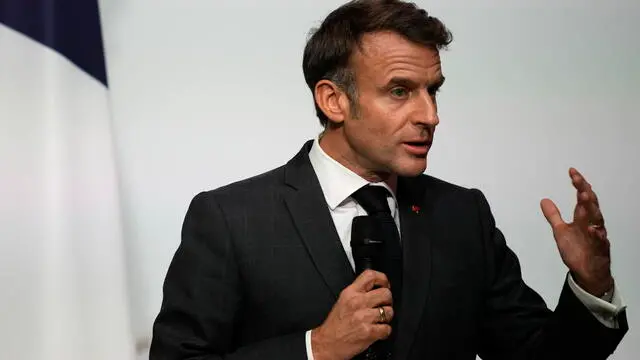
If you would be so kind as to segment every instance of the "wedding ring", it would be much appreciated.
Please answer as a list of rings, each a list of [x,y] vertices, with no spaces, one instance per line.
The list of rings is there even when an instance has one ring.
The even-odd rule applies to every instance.
[[[380,322],[382,323],[386,323],[387,322],[386,313],[383,307],[379,307],[380,318]]]

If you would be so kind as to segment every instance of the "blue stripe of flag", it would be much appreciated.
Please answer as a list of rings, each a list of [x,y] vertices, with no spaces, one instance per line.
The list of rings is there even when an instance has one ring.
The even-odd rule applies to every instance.
[[[5,25],[31,38],[56,51],[67,58],[77,66],[107,86],[107,79],[99,11],[98,0],[0,0],[0,23]],[[11,51],[11,49],[0,48],[0,51]]]

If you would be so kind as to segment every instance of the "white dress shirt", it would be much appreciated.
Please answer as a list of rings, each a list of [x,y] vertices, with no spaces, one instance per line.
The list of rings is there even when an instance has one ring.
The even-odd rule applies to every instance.
[[[399,229],[399,218],[397,202],[394,191],[384,182],[370,183],[335,160],[325,153],[316,138],[309,153],[310,162],[316,174],[344,250],[352,268],[355,268],[350,244],[351,236],[351,224],[354,217],[368,214],[357,202],[351,198],[351,194],[367,184],[386,187],[392,195],[388,200],[392,215]],[[576,296],[593,314],[601,323],[610,328],[617,328],[616,315],[625,308],[618,291],[614,291],[609,302],[591,295],[579,287],[569,275],[567,279],[569,286]],[[305,337],[308,360],[314,360],[311,345],[311,330],[308,330]]]

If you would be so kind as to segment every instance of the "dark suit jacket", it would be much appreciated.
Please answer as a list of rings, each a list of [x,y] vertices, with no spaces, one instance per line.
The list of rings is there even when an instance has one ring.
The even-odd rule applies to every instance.
[[[355,277],[342,247],[320,187],[308,157],[310,140],[295,157],[284,166],[252,178],[195,196],[185,217],[181,243],[166,274],[162,307],[154,324],[150,359],[306,359],[305,331],[321,325],[340,293]],[[557,308],[552,313],[538,295],[522,281],[518,260],[495,225],[488,203],[480,191],[456,186],[426,175],[399,179],[397,198],[399,206],[404,259],[403,311],[396,329],[396,359],[475,359],[476,353],[485,359],[604,359],[613,352],[627,330],[626,315],[620,314],[620,330],[611,330],[600,324],[566,285],[562,290]],[[418,213],[411,210],[412,204],[421,208]]]

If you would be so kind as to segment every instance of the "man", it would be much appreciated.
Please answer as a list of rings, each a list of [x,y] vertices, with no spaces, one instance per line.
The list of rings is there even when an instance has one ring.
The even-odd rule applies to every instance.
[[[550,224],[562,259],[570,271],[554,312],[522,281],[518,260],[494,222],[489,206],[480,190],[466,189],[422,174],[438,122],[436,94],[444,79],[438,52],[452,41],[446,26],[412,4],[396,0],[352,1],[331,13],[306,44],[302,68],[324,130],[320,138],[307,142],[296,156],[285,165],[267,173],[195,196],[185,217],[181,242],[166,276],[163,305],[154,325],[150,359],[348,359],[356,357],[406,359],[474,359],[477,353],[484,359],[604,359],[612,353],[627,330],[626,316],[610,272],[609,242],[596,195],[584,177],[573,168],[569,173],[578,194],[573,222],[565,223],[554,203],[546,199],[541,202],[542,211]],[[374,212],[392,219],[392,228],[384,242],[390,259],[395,250],[399,256],[387,262],[386,272],[370,270],[356,274],[350,244],[353,219],[357,216],[374,216]]]

